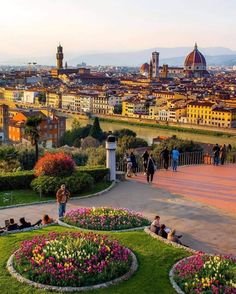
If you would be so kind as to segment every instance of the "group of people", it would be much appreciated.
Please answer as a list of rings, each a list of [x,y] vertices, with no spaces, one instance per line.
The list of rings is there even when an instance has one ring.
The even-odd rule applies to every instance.
[[[46,214],[45,214],[42,219],[38,220],[37,222],[33,224],[30,222],[26,221],[24,217],[23,217],[19,219],[19,224],[12,218],[8,219],[10,220],[5,220],[5,227],[0,228],[0,233],[17,230],[21,230],[23,229],[35,227],[41,225],[45,225],[50,224],[54,222],[52,218],[51,218]]]
[[[227,152],[230,151],[231,151],[232,148],[230,144],[229,143],[228,148],[225,144],[220,146],[221,145],[215,144],[212,149],[213,155],[213,165],[214,165],[218,166],[219,164],[224,165],[227,156]]]
[[[35,223],[31,224],[33,223],[26,221],[24,217],[20,218],[19,220],[19,224],[15,222],[14,218],[10,218],[9,220],[5,220],[5,226],[1,228],[0,226],[0,234],[10,231],[26,229],[26,228],[30,228],[42,225],[46,225],[54,223],[54,220],[47,214],[45,214],[42,218]],[[56,194],[56,198],[58,205],[58,214],[59,218],[63,217],[65,213],[66,209],[66,204],[70,197],[70,192],[67,190],[65,185],[63,184],[58,190]]]
[[[147,183],[152,183],[155,171],[157,170],[157,165],[153,157],[153,155],[146,150],[142,155],[142,159],[144,172],[147,178]],[[177,171],[178,163],[180,154],[176,146],[172,151],[171,154],[167,147],[165,147],[161,152],[160,154],[162,161],[163,159],[164,167],[167,171],[169,167],[169,162],[170,154],[172,157],[172,167],[173,171]],[[126,152],[124,159],[126,163],[126,168],[127,172],[126,173],[127,177],[131,177],[133,175],[137,176],[138,165],[136,157],[134,153],[132,152],[130,153]]]
[[[183,236],[181,235],[176,235],[176,233],[175,229],[170,229],[165,226],[165,224],[160,224],[160,216],[155,216],[155,217],[152,223],[151,224],[150,228],[151,232],[155,233],[156,234],[161,237],[173,242],[177,243],[181,245],[183,245],[180,239]],[[186,246],[185,244],[184,246]]]

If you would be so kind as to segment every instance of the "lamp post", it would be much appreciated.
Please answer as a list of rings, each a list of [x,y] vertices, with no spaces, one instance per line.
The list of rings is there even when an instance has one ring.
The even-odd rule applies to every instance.
[[[106,143],[106,167],[109,168],[110,172],[110,179],[111,181],[115,181],[116,179],[116,157],[115,153],[116,149],[116,140],[115,136],[111,135],[110,134],[107,138]]]

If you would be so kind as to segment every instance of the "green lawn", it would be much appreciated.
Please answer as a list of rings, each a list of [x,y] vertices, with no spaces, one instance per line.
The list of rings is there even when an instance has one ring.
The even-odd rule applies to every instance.
[[[11,205],[30,203],[49,200],[51,199],[55,200],[55,195],[40,198],[39,194],[33,191],[28,189],[29,190],[22,190],[2,191],[0,193],[0,207]],[[72,195],[72,197],[83,196],[90,194],[96,193],[105,189],[109,187],[112,184],[109,182],[97,182],[92,189],[89,190],[76,195]]]
[[[107,235],[120,241],[124,245],[132,249],[138,258],[139,268],[136,274],[131,279],[116,286],[112,286],[107,289],[86,292],[84,293],[105,294],[127,294],[132,293],[139,294],[152,294],[156,293],[165,294],[172,294],[176,293],[169,282],[168,274],[171,267],[176,261],[188,255],[188,253],[182,249],[177,249],[151,237],[142,231],[136,231],[134,232],[112,233],[106,233]],[[10,276],[6,269],[6,263],[9,257],[18,247],[20,241],[31,238],[35,235],[51,231],[61,232],[66,230],[73,231],[73,229],[67,229],[57,226],[44,228],[43,230],[7,235],[0,237],[0,294],[13,294],[17,293],[26,294],[52,293],[51,292],[39,290],[29,286],[20,283]]]

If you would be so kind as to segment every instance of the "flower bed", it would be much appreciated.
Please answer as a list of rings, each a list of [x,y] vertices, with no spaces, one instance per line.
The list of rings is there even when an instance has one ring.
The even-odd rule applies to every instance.
[[[130,250],[122,246],[116,241],[110,240],[105,236],[92,233],[56,233],[54,232],[49,234],[37,236],[31,240],[23,241],[19,250],[15,253],[14,264],[15,270],[26,278],[37,283],[54,286],[63,287],[78,287],[95,285],[115,279],[127,273],[131,267],[132,259]]]
[[[228,256],[219,256],[215,255],[213,256],[205,254],[200,253],[198,254],[182,260],[175,265],[172,271],[173,275],[172,277],[175,283],[176,282],[180,289],[177,289],[178,293],[187,293],[224,294],[236,294],[236,259]]]
[[[133,211],[126,209],[118,208],[100,207],[98,208],[80,208],[73,210],[68,211],[65,215],[63,221],[68,224],[71,225],[86,229],[110,231],[115,230],[123,230],[141,227],[145,226],[150,225],[150,221],[142,216],[142,215]]]

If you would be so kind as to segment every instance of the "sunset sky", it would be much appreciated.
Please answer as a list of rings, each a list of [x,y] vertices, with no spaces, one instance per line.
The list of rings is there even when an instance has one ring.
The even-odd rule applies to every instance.
[[[128,51],[156,47],[192,46],[196,40],[201,47],[222,46],[236,50],[235,30],[236,26],[236,0],[200,0],[196,1],[186,0],[170,0],[166,1],[160,0],[42,0],[38,1],[26,0],[3,0],[1,4],[0,31],[0,53],[23,55],[41,55],[54,54],[56,45],[60,41],[68,51],[85,53],[103,51]]]

